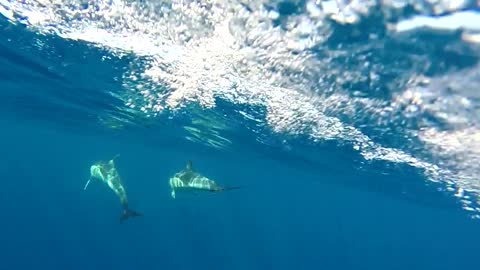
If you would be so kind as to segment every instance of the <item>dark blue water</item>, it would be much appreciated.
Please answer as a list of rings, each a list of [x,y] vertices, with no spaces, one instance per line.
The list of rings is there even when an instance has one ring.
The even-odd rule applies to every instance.
[[[331,142],[312,144],[306,137],[294,138],[271,132],[266,126],[259,129],[268,144],[259,143],[246,128],[253,124],[235,115],[237,106],[220,101],[215,109],[202,109],[193,105],[177,114],[168,114],[154,120],[143,119],[118,110],[122,103],[104,91],[120,92],[121,84],[117,79],[126,68],[130,56],[99,61],[108,52],[79,42],[67,41],[54,36],[45,37],[2,19],[0,37],[0,150],[0,201],[3,206],[0,227],[0,269],[229,269],[475,269],[480,238],[478,220],[471,219],[453,198],[437,191],[441,184],[427,184],[421,171],[404,164],[392,164],[385,161],[366,161],[353,149]],[[131,207],[145,216],[118,223],[121,210],[118,199],[103,183],[93,182],[85,192],[83,187],[89,176],[90,165],[99,160],[107,160],[120,153],[117,166],[126,187]],[[175,200],[171,198],[167,179],[184,168],[187,160],[192,160],[196,170],[224,184],[243,185],[243,189],[217,194],[179,194]],[[185,132],[181,126],[200,115],[215,115],[226,118],[231,130],[223,134],[233,142],[225,149],[221,150],[185,140]],[[98,124],[98,117],[115,117],[129,119],[132,124],[123,129],[109,129]],[[288,152],[280,141],[289,140]],[[47,45],[35,46],[39,40]]]
[[[4,206],[2,217],[2,269],[29,269],[35,267],[54,269],[97,269],[103,267],[122,269],[149,269],[154,268],[189,269],[196,267],[203,269],[242,269],[246,268],[307,269],[403,269],[407,267],[434,269],[455,269],[472,266],[477,249],[477,222],[466,217],[462,211],[455,209],[444,209],[388,196],[368,186],[385,180],[345,173],[341,176],[315,169],[308,170],[287,166],[285,162],[233,153],[222,153],[186,147],[161,147],[89,133],[78,133],[42,128],[37,124],[3,119],[1,146],[3,150],[1,172],[2,180],[1,199]],[[245,189],[229,193],[201,196],[184,195],[175,200],[170,199],[167,179],[177,170],[182,169],[186,158],[194,160],[197,170],[228,183],[247,185]],[[131,207],[146,215],[119,225],[120,206],[115,196],[102,185],[93,183],[85,192],[82,188],[88,176],[90,164],[98,159],[109,158],[119,152],[118,168],[128,188]],[[339,184],[363,180],[365,188]]]

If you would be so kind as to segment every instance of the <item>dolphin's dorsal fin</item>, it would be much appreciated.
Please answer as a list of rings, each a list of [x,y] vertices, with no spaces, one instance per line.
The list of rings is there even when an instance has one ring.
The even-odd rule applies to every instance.
[[[192,168],[192,162],[190,159],[187,163],[186,168],[186,170],[190,171],[194,170]]]
[[[115,155],[109,162],[109,164],[114,165],[115,164],[115,160],[121,155],[119,154]]]

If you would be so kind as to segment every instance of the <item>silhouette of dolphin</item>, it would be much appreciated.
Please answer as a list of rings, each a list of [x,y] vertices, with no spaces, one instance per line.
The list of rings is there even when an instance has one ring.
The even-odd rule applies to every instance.
[[[90,171],[91,175],[84,188],[85,191],[89,184],[92,179],[98,179],[107,184],[111,190],[113,190],[120,200],[122,205],[123,210],[122,214],[120,218],[120,223],[122,223],[126,220],[131,217],[137,217],[143,215],[129,208],[127,196],[126,191],[122,183],[121,179],[115,166],[115,159],[120,155],[117,155],[107,162],[103,161],[97,162],[91,166]]]
[[[238,186],[226,187],[218,185],[216,182],[194,171],[192,167],[192,162],[188,161],[185,169],[175,174],[170,178],[169,182],[171,189],[171,195],[174,199],[176,196],[176,190],[186,190],[201,191],[216,192],[220,192],[243,188]]]

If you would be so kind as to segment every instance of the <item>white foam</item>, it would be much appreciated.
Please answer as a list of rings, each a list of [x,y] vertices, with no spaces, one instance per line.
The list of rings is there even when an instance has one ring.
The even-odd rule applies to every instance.
[[[442,30],[455,30],[459,29],[474,30],[480,30],[480,15],[478,12],[468,11],[464,11],[438,17],[420,16],[414,16],[413,18],[401,21],[396,25],[396,31],[400,32],[409,31],[413,30],[417,28],[430,28]]]

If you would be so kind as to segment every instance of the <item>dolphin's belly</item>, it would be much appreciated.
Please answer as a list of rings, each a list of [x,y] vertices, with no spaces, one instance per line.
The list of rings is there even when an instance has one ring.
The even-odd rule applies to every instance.
[[[128,202],[126,193],[125,189],[122,184],[119,178],[112,177],[107,182],[108,186],[113,190],[120,199],[122,203],[122,204],[126,204]]]
[[[121,182],[120,178],[118,174],[114,168],[107,171],[100,166],[98,165],[95,165],[91,166],[91,177],[100,179],[103,182],[107,184],[110,189],[114,191],[116,195],[120,198],[122,204],[126,204],[127,202],[127,197],[126,192]]]

